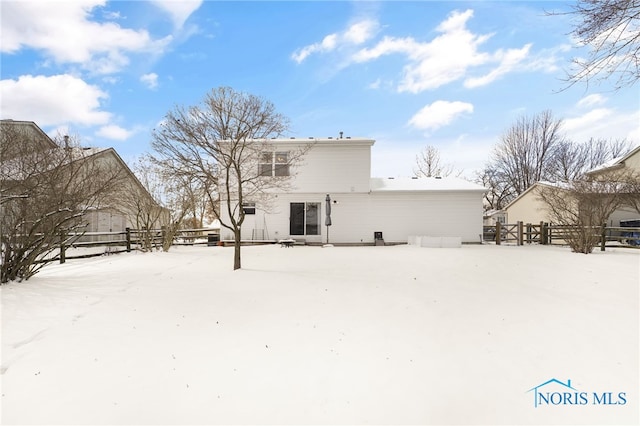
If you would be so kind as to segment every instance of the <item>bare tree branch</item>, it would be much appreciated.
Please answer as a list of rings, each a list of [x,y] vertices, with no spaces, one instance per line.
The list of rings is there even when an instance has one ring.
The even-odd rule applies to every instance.
[[[101,158],[102,153],[80,148],[75,140],[59,137],[56,143],[43,143],[28,129],[3,120],[0,135],[0,211],[0,282],[28,279],[53,260],[60,243],[66,241],[65,235],[72,231],[82,231],[86,224],[82,219],[84,214],[93,209],[105,206],[118,190],[124,177],[121,168]]]
[[[268,139],[279,136],[288,128],[288,119],[276,112],[273,104],[256,96],[235,91],[227,87],[220,87],[209,92],[200,105],[187,108],[177,107],[167,114],[161,127],[153,133],[154,162],[168,166],[167,173],[177,176],[182,176],[192,182],[197,182],[197,188],[205,193],[211,209],[224,227],[233,232],[235,241],[234,270],[241,268],[241,230],[245,217],[243,206],[246,200],[268,206],[270,199],[269,192],[275,189],[284,190],[290,186],[290,176],[262,176],[259,165],[264,155],[273,151]],[[288,151],[285,161],[279,166],[288,168],[300,160],[308,148]],[[226,211],[225,215],[220,214],[222,209]]]
[[[582,45],[590,49],[587,58],[574,58],[572,62],[574,67],[567,77],[569,86],[581,81],[588,83],[594,79],[599,80],[613,78],[616,89],[634,85],[640,77],[640,0],[578,0],[568,14],[573,16],[578,20],[570,34]],[[568,13],[549,13],[553,15],[560,15]]]

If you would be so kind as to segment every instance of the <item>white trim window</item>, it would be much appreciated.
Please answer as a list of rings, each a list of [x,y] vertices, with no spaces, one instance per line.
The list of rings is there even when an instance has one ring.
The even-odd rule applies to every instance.
[[[260,162],[258,165],[258,174],[261,176],[290,176],[289,163],[289,156],[288,152],[262,152]]]

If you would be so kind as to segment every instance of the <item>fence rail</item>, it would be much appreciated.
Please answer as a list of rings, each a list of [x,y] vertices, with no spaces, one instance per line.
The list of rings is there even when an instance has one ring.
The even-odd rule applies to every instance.
[[[546,245],[566,245],[566,239],[580,227],[544,223],[534,224],[518,222],[514,224],[503,224],[499,223],[483,227],[483,241],[494,241],[497,245],[508,243],[519,245],[535,243]],[[603,225],[591,227],[594,236],[598,237],[602,252],[607,247],[640,247],[640,227],[612,227]]]
[[[60,235],[60,241],[57,246],[58,250],[53,252],[54,257],[40,260],[39,262],[45,262],[58,261],[63,264],[68,259],[77,259],[127,252],[141,249],[146,241],[153,247],[160,247],[164,239],[164,229],[144,230],[126,228],[123,232],[98,232],[64,233]],[[216,230],[207,228],[189,229],[179,230],[173,239],[172,245],[182,245],[211,244],[212,240],[219,241],[219,235]],[[69,249],[90,249],[104,246],[104,250],[78,254],[70,254]]]

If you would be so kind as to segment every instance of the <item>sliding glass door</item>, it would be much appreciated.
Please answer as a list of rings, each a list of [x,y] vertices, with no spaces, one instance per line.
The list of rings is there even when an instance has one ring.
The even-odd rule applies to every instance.
[[[320,203],[298,203],[290,203],[290,235],[320,235],[320,218],[321,214],[320,209]]]

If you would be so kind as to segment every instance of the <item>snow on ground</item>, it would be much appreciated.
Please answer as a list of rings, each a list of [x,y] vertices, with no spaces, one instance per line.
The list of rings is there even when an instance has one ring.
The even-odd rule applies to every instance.
[[[255,246],[243,248],[243,270],[232,271],[233,248],[211,247],[178,247],[167,253],[129,253],[52,265],[27,282],[2,286],[1,420],[3,424],[473,424],[638,424],[640,250],[614,249],[581,256],[561,247],[476,245],[453,249],[434,249],[411,246],[377,247],[303,247]],[[535,391],[527,391],[554,378],[585,394],[586,403],[572,390],[564,403],[535,405]],[[542,388],[560,397],[568,389],[554,381]],[[611,404],[594,404],[593,392]]]

